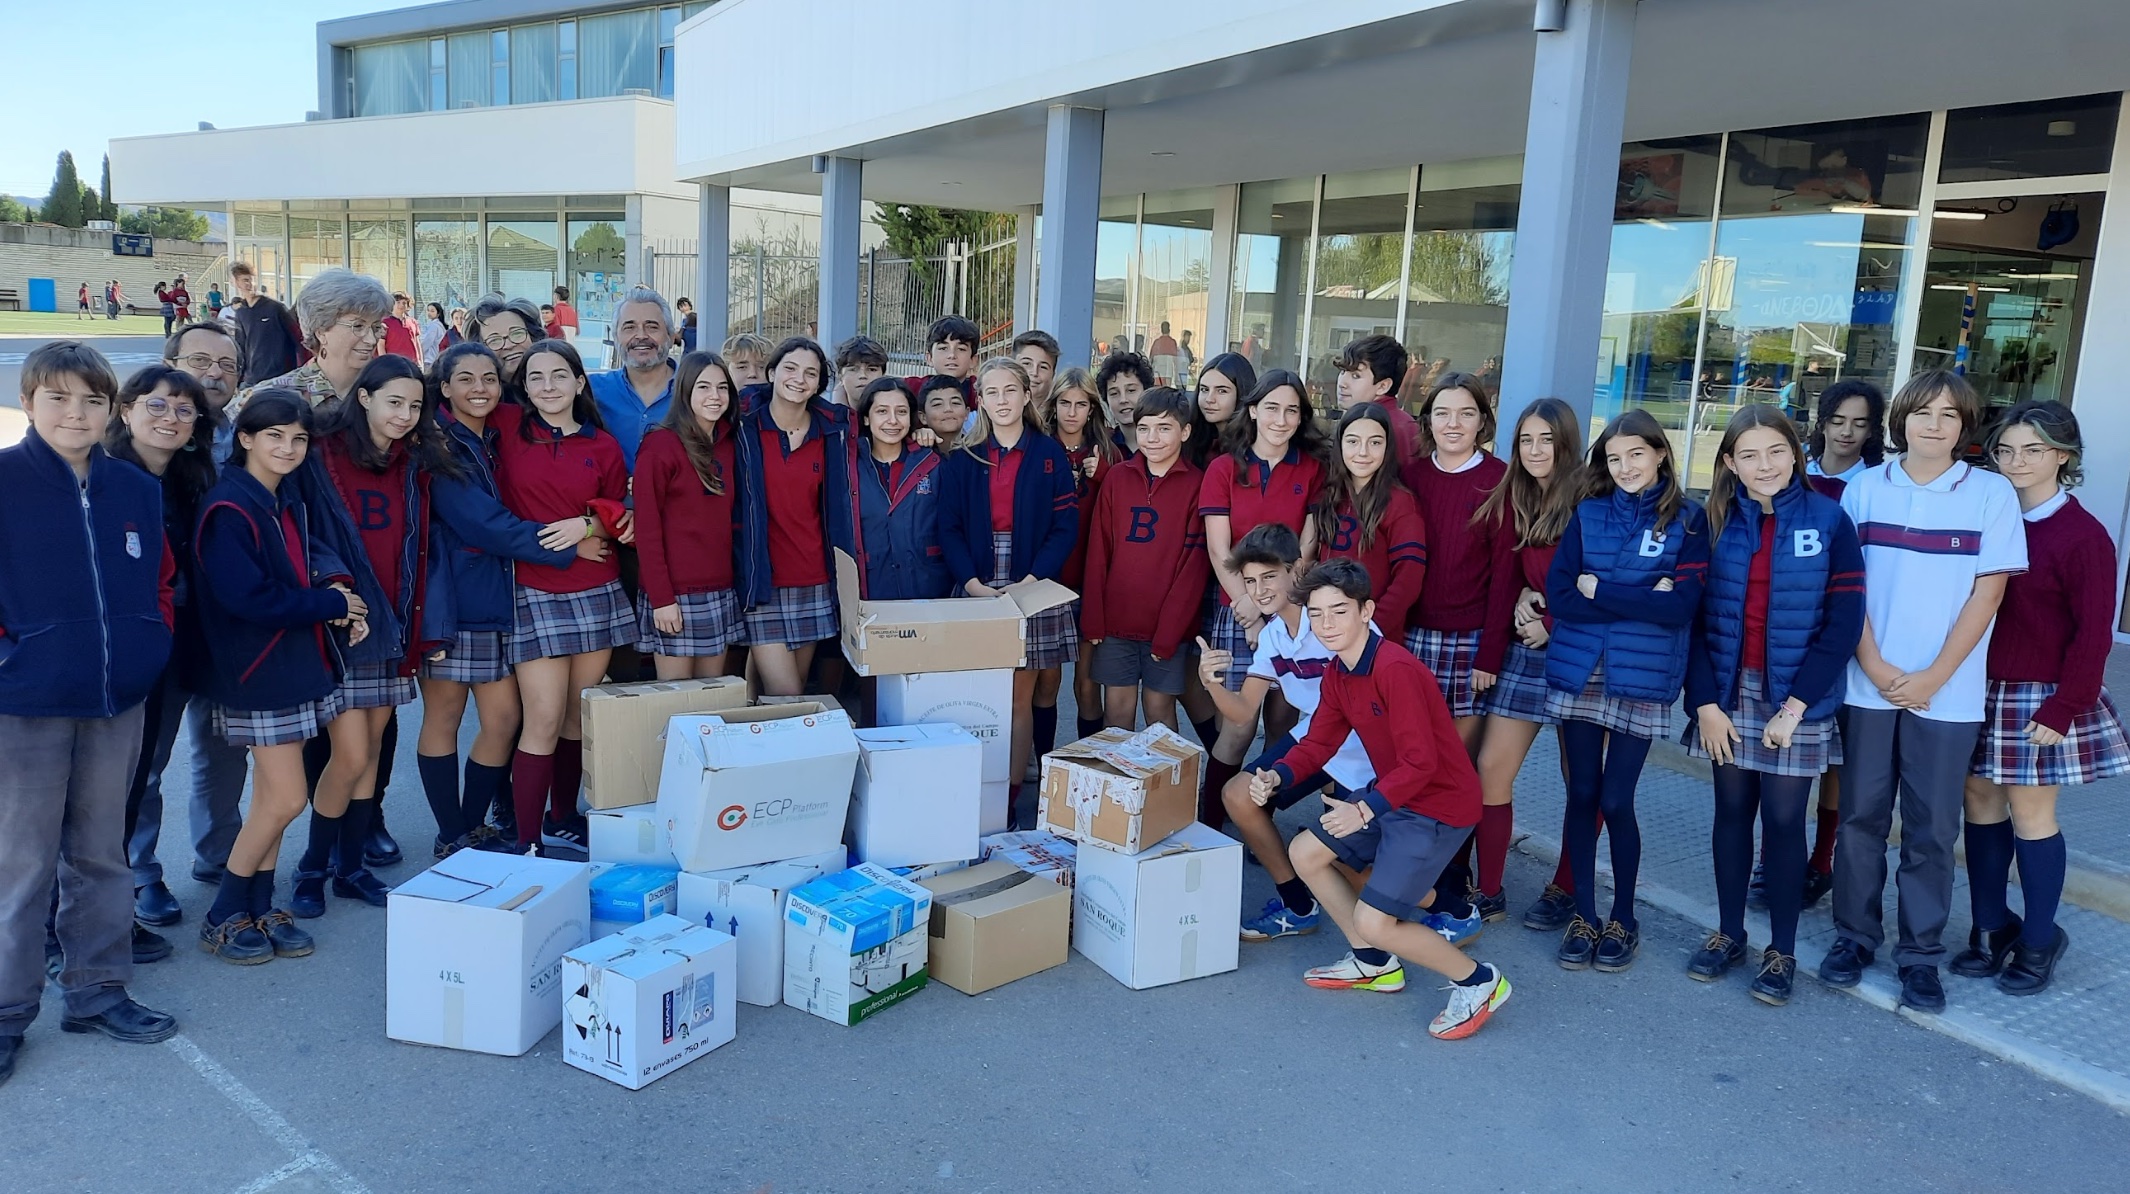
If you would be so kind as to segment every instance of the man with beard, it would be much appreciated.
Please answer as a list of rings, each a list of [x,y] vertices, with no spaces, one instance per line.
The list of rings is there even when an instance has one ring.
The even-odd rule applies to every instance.
[[[233,444],[233,429],[225,410],[239,382],[242,366],[234,334],[227,325],[217,320],[191,323],[180,327],[165,342],[162,362],[189,375],[199,382],[205,392],[213,426],[213,457],[218,467],[226,462]]]
[[[589,374],[590,392],[606,428],[619,442],[630,471],[634,473],[637,450],[646,431],[664,421],[671,401],[676,367],[670,356],[675,324],[666,301],[656,290],[640,285],[631,288],[617,305],[613,336],[622,363],[620,368]],[[642,656],[627,647],[614,649],[608,673],[616,681],[650,678]],[[619,549],[622,584],[633,606],[638,590],[638,556],[633,546]]]

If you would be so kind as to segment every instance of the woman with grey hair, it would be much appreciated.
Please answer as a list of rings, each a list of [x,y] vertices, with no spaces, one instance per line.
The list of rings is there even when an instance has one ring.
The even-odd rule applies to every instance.
[[[507,298],[497,292],[483,297],[474,307],[468,321],[467,338],[483,344],[498,356],[507,388],[516,377],[528,346],[546,336],[539,310],[531,301],[521,298]]]
[[[315,408],[332,404],[347,392],[361,371],[377,354],[382,336],[383,319],[393,311],[393,295],[377,279],[335,266],[318,273],[296,296],[294,310],[310,360],[291,372],[261,382],[238,394],[225,414],[233,418],[252,392],[271,387],[297,390]]]

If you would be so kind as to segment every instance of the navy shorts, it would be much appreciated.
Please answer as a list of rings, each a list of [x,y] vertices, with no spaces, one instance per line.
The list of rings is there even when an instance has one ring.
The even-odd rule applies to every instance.
[[[1350,800],[1353,793],[1320,770],[1297,778],[1294,783],[1283,785],[1269,805],[1276,810],[1285,810],[1329,784],[1334,797],[1341,800]],[[1291,734],[1284,734],[1267,746],[1261,754],[1246,764],[1243,773],[1247,775],[1271,768],[1280,762],[1298,744]]]
[[[1356,871],[1373,868],[1359,896],[1361,902],[1400,920],[1417,921],[1425,914],[1420,902],[1427,898],[1472,831],[1471,827],[1455,828],[1402,807],[1390,809],[1353,834],[1342,838],[1327,833],[1320,824],[1312,824],[1309,830],[1335,854],[1341,863]]]
[[[1095,646],[1090,672],[1096,683],[1106,687],[1144,687],[1169,696],[1180,696],[1184,691],[1186,676],[1185,653],[1181,651],[1165,660],[1155,660],[1150,643],[1111,636]]]

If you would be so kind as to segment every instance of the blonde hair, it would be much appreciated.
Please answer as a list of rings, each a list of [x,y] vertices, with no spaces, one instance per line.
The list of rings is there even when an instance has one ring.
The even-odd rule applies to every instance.
[[[960,440],[960,448],[981,459],[975,448],[992,437],[993,429],[989,415],[984,409],[980,395],[982,379],[992,372],[1007,372],[1016,380],[1024,393],[1023,416],[1038,433],[1042,433],[1042,425],[1029,417],[1032,403],[1032,385],[1026,369],[1011,358],[996,357],[985,360],[973,375],[978,395],[975,405],[975,419]]]
[[[1045,395],[1030,405],[1037,428],[1053,438],[1059,438],[1055,412],[1057,402],[1063,394],[1076,391],[1087,396],[1091,407],[1084,433],[1092,449],[1106,464],[1115,462],[1118,456],[1117,446],[1111,436],[1107,413],[1092,377],[1087,370],[1075,367],[1058,372]]]

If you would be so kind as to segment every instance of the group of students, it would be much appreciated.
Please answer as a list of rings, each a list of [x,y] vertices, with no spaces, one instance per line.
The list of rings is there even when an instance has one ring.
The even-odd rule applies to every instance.
[[[1561,966],[1619,972],[1637,957],[1635,791],[1646,755],[1686,696],[1686,745],[1715,765],[1712,852],[1723,922],[1687,966],[1708,981],[1747,961],[1744,907],[1764,901],[1772,930],[1750,990],[1771,1005],[1791,997],[1798,911],[1832,886],[1839,939],[1820,968],[1826,982],[1853,985],[1885,941],[1879,910],[1896,792],[1903,819],[1898,964],[1906,1004],[1936,1010],[1958,814],[1963,808],[1976,932],[1950,967],[2022,994],[2045,989],[2069,939],[2053,922],[2066,856],[2052,813],[2058,787],[2130,771],[2130,750],[2100,679],[2113,605],[2114,551],[2106,531],[2070,497],[2082,447],[2068,408],[2024,402],[1985,428],[1975,392],[1953,373],[1919,373],[1891,402],[1861,381],[1828,387],[1807,442],[1777,407],[1744,406],[1725,431],[1707,505],[1685,494],[1666,433],[1646,411],[1619,414],[1584,454],[1579,416],[1558,399],[1530,402],[1495,457],[1495,409],[1478,378],[1443,374],[1408,414],[1393,393],[1411,362],[1391,337],[1357,339],[1339,354],[1338,410],[1319,413],[1302,378],[1229,352],[1203,362],[1194,394],[1161,385],[1141,355],[1061,371],[1056,340],[1032,330],[986,361],[974,323],[950,317],[931,328],[924,374],[896,378],[877,343],[741,338],[671,360],[672,313],[643,287],[617,308],[618,369],[596,375],[522,303],[483,302],[469,338],[423,369],[377,345],[389,296],[334,279],[356,299],[305,318],[320,357],[309,378],[256,386],[222,409],[185,370],[151,365],[120,386],[93,348],[61,341],[31,354],[21,384],[33,431],[0,462],[0,748],[25,764],[1,780],[0,873],[0,1067],[9,1068],[43,985],[24,918],[52,908],[70,1029],[157,1040],[176,1025],[125,997],[122,836],[189,703],[204,706],[225,749],[248,751],[254,792],[200,931],[203,950],[240,965],[309,954],[326,895],[380,906],[388,889],[364,865],[396,707],[424,698],[418,765],[438,830],[435,850],[548,851],[582,844],[579,692],[646,656],[660,679],[746,672],[769,695],[837,687],[835,551],[848,552],[870,600],[985,596],[1032,578],[1062,581],[1082,600],[1032,616],[1013,688],[1012,777],[1055,744],[1064,665],[1073,662],[1080,731],[1190,720],[1210,755],[1200,817],[1241,837],[1277,892],[1241,929],[1252,942],[1313,932],[1328,913],[1351,950],[1303,977],[1317,988],[1400,991],[1408,960],[1452,981],[1435,1036],[1470,1036],[1511,994],[1506,976],[1459,950],[1503,917],[1515,780],[1541,727],[1556,728],[1568,796],[1560,868],[1523,923],[1562,931]],[[308,804],[312,819],[285,901],[276,894],[279,842]],[[1315,792],[1326,811],[1290,845],[1272,815]],[[1614,902],[1597,915],[1596,845],[1610,833]],[[457,741],[469,701],[480,727],[461,771]],[[1804,842],[1815,780],[1821,784],[1818,850]],[[2024,918],[2006,907],[2012,860],[2020,866]],[[1977,435],[1994,473],[1960,459]],[[1999,607],[2019,633],[1989,638]]]

